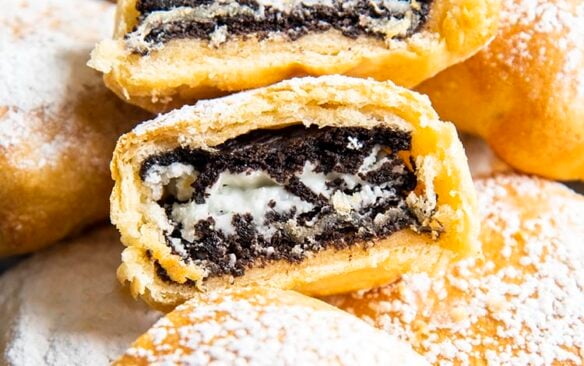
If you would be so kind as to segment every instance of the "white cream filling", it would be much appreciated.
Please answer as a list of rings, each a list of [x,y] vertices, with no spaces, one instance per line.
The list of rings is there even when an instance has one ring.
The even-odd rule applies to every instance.
[[[128,35],[126,42],[128,48],[143,52],[159,47],[143,40],[153,29],[158,28],[165,24],[178,21],[185,22],[213,22],[216,17],[230,18],[243,15],[252,16],[259,21],[265,18],[266,7],[270,7],[284,13],[289,12],[300,5],[310,6],[321,5],[329,7],[333,7],[338,0],[257,0],[259,7],[255,10],[234,0],[216,0],[212,3],[193,7],[178,7],[170,10],[150,12],[139,25],[136,30]],[[360,26],[370,31],[382,34],[388,43],[395,36],[405,36],[417,17],[414,10],[419,10],[421,6],[416,0],[408,2],[393,0],[370,0],[369,4],[379,12],[388,11],[397,14],[404,14],[402,18],[388,18],[382,19],[361,15],[359,22]],[[217,46],[227,41],[228,27],[224,26],[216,29],[210,36],[212,46]],[[343,8],[349,11],[359,3],[354,0],[342,2]]]
[[[172,220],[183,225],[181,233],[184,239],[191,242],[196,240],[195,224],[200,221],[212,217],[215,221],[214,229],[222,231],[226,235],[235,234],[235,228],[232,224],[233,217],[237,214],[241,215],[250,214],[259,233],[269,237],[273,234],[265,223],[265,215],[272,210],[278,213],[287,213],[296,207],[296,215],[313,210],[313,205],[288,192],[283,186],[271,179],[267,173],[260,171],[252,171],[243,173],[235,174],[223,171],[213,186],[205,192],[207,196],[203,205],[192,202],[173,205]],[[273,208],[268,207],[271,201],[277,202]]]
[[[174,163],[167,166],[152,166],[146,176],[144,183],[150,190],[152,200],[157,201],[169,193],[181,201],[173,204],[170,220],[166,219],[163,226],[167,228],[181,223],[181,237],[187,241],[194,242],[199,238],[195,229],[197,223],[210,217],[214,219],[214,230],[223,232],[226,236],[236,234],[232,219],[236,215],[250,214],[255,228],[268,241],[278,229],[274,225],[284,225],[284,229],[295,235],[309,236],[308,230],[321,230],[323,225],[317,225],[316,218],[309,222],[301,229],[297,227],[295,217],[314,209],[314,205],[289,192],[264,171],[250,171],[234,174],[228,171],[222,172],[215,183],[205,191],[205,202],[200,204],[191,199],[193,194],[192,184],[197,177],[197,173],[192,166],[181,163]],[[316,195],[321,195],[328,199],[338,214],[349,216],[357,214],[361,209],[373,205],[380,199],[384,200],[397,198],[397,192],[390,186],[395,182],[387,182],[377,185],[367,182],[356,174],[326,173],[316,172],[316,166],[311,162],[306,162],[302,171],[296,174],[297,178]],[[390,160],[386,152],[379,146],[375,146],[359,168],[359,173],[366,173],[379,169],[381,165]],[[295,208],[295,215],[289,222],[276,224],[266,222],[266,214],[271,211],[281,214],[288,214]],[[360,190],[349,195],[335,188],[327,187],[326,183],[341,179],[345,188],[352,189],[360,184]],[[399,173],[403,173],[403,166],[398,166]],[[179,243],[172,243],[174,247],[180,247]],[[276,206],[269,207],[274,201]]]
[[[151,196],[154,201],[160,200],[163,196],[165,187],[169,193],[173,195],[180,201],[188,200],[192,196],[193,190],[190,185],[196,180],[197,174],[191,165],[176,162],[166,166],[154,166],[150,168],[144,180],[144,184],[151,190]]]
[[[351,174],[344,174],[335,172],[326,174],[315,171],[316,166],[310,162],[306,162],[301,173],[297,175],[301,182],[303,183],[315,193],[320,194],[330,200],[335,210],[341,214],[348,214],[354,211],[358,211],[365,207],[372,205],[379,199],[397,198],[397,192],[392,189],[387,189],[393,182],[388,182],[378,185],[366,181],[357,175]],[[389,161],[387,153],[382,150],[381,146],[378,145],[373,148],[371,152],[364,160],[358,172],[364,174],[379,169],[384,163]],[[340,190],[335,191],[334,188],[327,187],[326,182],[331,182],[339,178],[343,180],[348,189],[352,189],[358,185],[362,186],[360,190],[351,194],[347,194]],[[399,173],[403,173],[403,167],[397,167],[393,169],[400,169]]]

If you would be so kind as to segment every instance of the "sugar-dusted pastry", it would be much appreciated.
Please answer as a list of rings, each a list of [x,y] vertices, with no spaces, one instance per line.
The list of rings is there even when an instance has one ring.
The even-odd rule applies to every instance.
[[[122,233],[123,242],[127,245],[118,274],[121,281],[129,281],[133,293],[159,306],[174,305],[206,289],[253,284],[262,284],[314,294],[328,294],[376,286],[395,279],[405,271],[438,269],[450,259],[479,252],[474,240],[478,232],[474,191],[463,150],[453,125],[440,121],[425,97],[392,84],[340,76],[294,79],[271,86],[183,108],[141,125],[119,140],[112,164],[112,174],[116,182],[112,195],[111,218]]]
[[[523,171],[554,179],[571,180],[584,180],[584,40],[584,2],[577,0],[503,0],[502,28],[493,42],[468,61],[450,68],[420,86],[419,90],[429,95],[436,109],[442,118],[453,121],[461,130],[482,136],[502,159],[512,166]]]
[[[85,65],[92,45],[109,31],[115,6],[103,0],[53,0],[33,1],[11,0],[2,3],[0,14],[0,123],[0,256],[36,250],[56,241],[90,223],[108,218],[108,196],[112,186],[108,166],[116,139],[132,127],[137,120],[146,116],[123,104],[103,86],[100,76]]]
[[[259,287],[249,287],[215,292],[200,296],[180,306],[158,322],[147,332],[138,339],[114,365],[120,366],[160,364],[187,365],[326,365],[429,365],[420,355],[414,352],[408,344],[374,328],[362,321],[323,302],[294,292]]]
[[[480,237],[485,257],[464,260],[439,276],[420,274],[407,275],[399,282],[376,290],[335,297],[332,303],[409,342],[433,364],[510,365],[578,365],[584,363],[584,257],[584,198],[560,184],[524,176],[512,175],[477,181],[477,193],[481,215],[482,231]]]
[[[339,74],[393,81],[401,85],[411,87],[432,76],[443,69],[472,55],[496,33],[500,0],[287,0],[283,1],[263,0],[236,1],[232,0],[124,0],[118,2],[117,26],[113,40],[106,40],[98,45],[92,56],[91,66],[105,73],[106,84],[125,100],[156,112],[168,110],[195,100],[267,85],[296,76]]]
[[[91,366],[107,365],[121,355],[132,341],[157,321],[161,314],[151,310],[142,303],[134,301],[115,279],[115,269],[119,262],[120,252],[119,235],[113,227],[97,228],[81,238],[62,243],[32,256],[0,276],[0,365],[34,366],[38,365],[51,366],[76,365]]]

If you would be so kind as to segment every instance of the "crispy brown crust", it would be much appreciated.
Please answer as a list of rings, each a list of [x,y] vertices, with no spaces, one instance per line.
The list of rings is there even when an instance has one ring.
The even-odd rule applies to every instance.
[[[108,163],[117,138],[141,119],[147,118],[146,114],[120,102],[105,87],[79,96],[72,111],[65,108],[60,116],[50,117],[40,111],[29,113],[19,111],[25,124],[32,127],[42,123],[42,139],[37,146],[32,138],[26,144],[0,151],[0,206],[0,256],[26,253],[38,250],[80,230],[90,224],[107,219],[109,209],[108,198],[113,184],[108,173]],[[46,158],[56,161],[55,165],[26,168],[14,164],[14,160],[38,159],[37,149],[42,149],[44,144],[50,145],[55,136],[62,135],[64,126],[72,132],[66,134],[65,148]]]

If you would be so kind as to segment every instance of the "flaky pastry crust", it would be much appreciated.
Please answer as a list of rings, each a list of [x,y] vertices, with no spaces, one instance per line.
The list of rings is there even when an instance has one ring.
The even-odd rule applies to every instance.
[[[264,88],[210,101],[202,101],[191,107],[185,107],[139,126],[119,140],[111,166],[113,178],[116,182],[111,198],[111,218],[121,232],[123,242],[128,247],[123,254],[123,263],[117,272],[121,282],[129,282],[133,294],[142,296],[150,303],[160,307],[173,306],[199,293],[201,286],[185,285],[186,280],[201,282],[203,271],[195,266],[187,264],[170,250],[160,229],[148,216],[145,208],[151,191],[141,183],[139,172],[141,164],[148,156],[179,147],[203,148],[215,146],[229,139],[259,128],[276,128],[301,123],[319,126],[357,126],[370,128],[380,125],[406,127],[412,134],[411,154],[418,167],[418,180],[427,193],[434,190],[438,200],[434,217],[443,224],[444,231],[437,240],[409,229],[400,231],[365,247],[358,245],[341,250],[326,249],[299,263],[273,262],[262,268],[250,268],[243,277],[232,278],[228,276],[207,279],[202,287],[207,288],[261,284],[320,295],[336,293],[379,285],[394,280],[407,271],[432,270],[439,268],[453,258],[475,254],[480,250],[473,239],[478,233],[477,211],[472,183],[462,146],[452,125],[440,121],[426,98],[388,82],[383,83],[339,76],[295,79]],[[164,281],[157,276],[154,264],[155,259],[164,268],[173,282]]]
[[[154,112],[166,111],[196,100],[267,85],[292,77],[342,74],[358,77],[372,77],[379,80],[391,80],[400,85],[412,87],[449,66],[465,59],[476,52],[492,38],[497,28],[500,2],[496,0],[432,0],[428,20],[422,29],[404,40],[391,40],[387,42],[373,38],[362,36],[355,39],[349,38],[334,30],[310,33],[294,41],[278,36],[261,41],[257,37],[235,38],[214,48],[209,42],[192,39],[174,39],[143,57],[127,49],[123,37],[136,26],[139,14],[136,8],[137,0],[118,1],[117,26],[113,40],[106,40],[99,44],[93,53],[90,65],[105,74],[105,83],[123,99]]]

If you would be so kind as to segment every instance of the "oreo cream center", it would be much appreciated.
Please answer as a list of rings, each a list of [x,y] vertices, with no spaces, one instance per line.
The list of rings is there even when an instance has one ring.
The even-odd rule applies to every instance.
[[[206,269],[208,276],[243,275],[246,269],[273,261],[299,262],[322,250],[330,248],[342,249],[355,245],[368,245],[397,231],[407,228],[419,231],[427,231],[420,216],[406,198],[418,187],[415,166],[409,157],[411,138],[410,132],[388,128],[323,128],[295,126],[277,130],[258,130],[228,141],[209,150],[180,148],[150,157],[143,162],[140,174],[154,204],[164,212],[164,229],[168,245],[187,262],[192,262]]]

